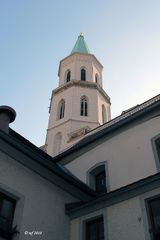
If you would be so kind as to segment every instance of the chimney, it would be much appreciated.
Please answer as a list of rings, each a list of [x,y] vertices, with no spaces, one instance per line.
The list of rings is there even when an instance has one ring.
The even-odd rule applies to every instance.
[[[8,135],[9,131],[9,123],[13,122],[15,120],[16,114],[15,110],[12,108],[8,106],[2,105],[4,106],[0,106],[0,130],[1,130],[7,133]]]

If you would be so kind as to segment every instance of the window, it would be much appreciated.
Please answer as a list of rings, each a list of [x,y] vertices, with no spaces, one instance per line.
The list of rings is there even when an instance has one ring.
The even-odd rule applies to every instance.
[[[104,223],[103,218],[102,216],[97,218],[86,222],[85,227],[85,240],[104,240]]]
[[[66,82],[69,82],[71,79],[71,71],[69,70],[67,70],[66,78]]]
[[[65,101],[63,99],[59,102],[58,109],[58,119],[60,119],[64,118],[65,108]]]
[[[98,83],[98,74],[96,72],[95,77],[95,82]]]
[[[16,203],[17,202],[13,199],[9,197],[2,193],[0,193],[0,237],[3,237],[5,239],[12,239],[12,226],[14,214]]]
[[[160,170],[160,134],[158,134],[152,138],[151,141],[153,149],[153,153],[155,158],[155,161],[158,173]]]
[[[81,99],[80,104],[80,115],[83,116],[87,116],[88,114],[88,106],[87,99],[84,95]]]
[[[150,227],[150,232],[152,239],[153,240],[159,240],[160,238],[160,196],[158,196],[156,197],[151,199],[147,201],[148,212]]]
[[[102,124],[106,123],[106,109],[104,105],[102,105]]]
[[[89,171],[89,183],[90,187],[94,189],[97,193],[103,193],[107,192],[106,179],[106,173],[105,164],[101,164],[97,166],[96,166]]]
[[[81,70],[81,80],[84,81],[86,80],[86,71],[83,67]]]
[[[101,171],[96,175],[95,176],[95,188],[96,192],[101,193],[106,191],[106,180],[105,171]]]

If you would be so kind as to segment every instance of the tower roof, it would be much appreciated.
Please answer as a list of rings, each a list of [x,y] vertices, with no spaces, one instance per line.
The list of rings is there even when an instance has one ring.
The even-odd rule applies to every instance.
[[[89,49],[84,39],[83,33],[79,33],[81,34],[79,35],[77,40],[71,53],[79,52],[80,53],[90,53]]]

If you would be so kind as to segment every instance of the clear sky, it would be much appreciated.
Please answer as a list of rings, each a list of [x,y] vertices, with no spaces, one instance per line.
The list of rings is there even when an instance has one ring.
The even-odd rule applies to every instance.
[[[103,74],[103,87],[111,98],[112,106],[111,105],[112,117],[119,115],[121,111],[143,102],[148,99],[160,93],[160,0],[83,0],[79,1],[73,0],[0,0],[0,7],[0,105],[10,105],[17,111],[17,118],[11,127],[37,146],[44,144],[49,114],[48,115],[49,99],[53,88],[57,87],[58,83],[58,77],[57,77],[59,61],[63,58],[70,54],[80,32],[84,33],[85,40],[91,52],[97,57],[104,67]]]

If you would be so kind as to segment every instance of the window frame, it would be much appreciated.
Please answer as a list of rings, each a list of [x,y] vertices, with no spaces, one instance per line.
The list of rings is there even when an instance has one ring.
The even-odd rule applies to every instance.
[[[57,120],[60,120],[64,118],[65,114],[65,100],[63,99],[61,99],[58,104],[57,118]]]
[[[145,205],[147,217],[148,226],[149,228],[149,232],[151,240],[155,240],[154,238],[153,227],[154,223],[153,222],[153,216],[150,215],[152,215],[151,213],[151,209],[150,205],[149,205],[151,201],[158,199],[160,199],[160,194],[157,194],[155,195],[145,199]]]
[[[86,178],[87,180],[87,185],[91,187],[92,189],[96,190],[95,185],[95,175],[96,175],[101,172],[103,171],[101,170],[105,171],[105,183],[106,191],[104,192],[109,192],[110,190],[109,176],[108,167],[108,161],[105,161],[97,163],[90,168],[88,169]]]
[[[23,217],[24,208],[25,196],[22,194],[18,192],[14,189],[13,189],[7,185],[3,183],[0,183],[0,192],[16,201],[16,205],[13,219],[12,228],[15,228],[17,226],[16,230],[18,231],[16,235],[14,236],[14,240],[18,240],[20,235],[19,234]]]
[[[97,83],[99,83],[99,74],[97,72],[95,75],[95,83],[99,84]]]
[[[107,240],[109,238],[108,235],[107,223],[108,221],[107,222],[108,217],[107,212],[105,208],[102,208],[104,209],[100,209],[95,211],[94,210],[90,212],[88,212],[87,208],[86,210],[80,218],[80,230],[78,236],[79,234],[79,240],[84,240],[85,238],[85,222],[91,220],[100,216],[103,216],[104,224],[104,240]]]
[[[65,79],[66,84],[67,83],[71,81],[71,70],[69,68],[66,72]],[[68,73],[69,75],[69,80],[68,77]]]
[[[151,143],[154,157],[157,170],[158,171],[160,171],[160,157],[157,151],[156,141],[159,140],[160,142],[160,134],[159,134],[155,136],[151,139]]]
[[[6,200],[13,204],[13,206],[11,218],[8,223],[4,224],[2,228],[2,224],[0,227],[0,239],[1,237],[4,239],[8,240],[12,240],[14,235],[14,239],[19,239],[18,231],[17,226],[19,229],[20,222],[22,215],[22,211],[24,204],[24,196],[23,196],[16,192],[16,196],[15,194],[14,196],[15,192],[12,194],[13,190],[9,188],[3,184],[0,184],[0,196],[2,197],[1,203],[0,204],[3,205],[3,200]],[[2,209],[0,206],[0,215],[2,210]],[[16,238],[15,236],[14,234],[16,234]],[[3,188],[1,188],[2,185]]]
[[[101,107],[102,113],[102,124],[105,124],[107,121],[107,113],[106,108],[104,104],[102,104],[102,109]]]
[[[88,115],[88,98],[86,96],[82,96],[80,99],[80,116],[85,117],[89,116]]]
[[[16,200],[1,192],[0,193],[0,220],[1,222],[1,218],[5,218],[7,222],[6,225],[8,225],[9,230],[11,228],[12,228],[13,221],[16,205]],[[7,221],[7,217],[2,216],[2,209],[4,205],[4,202],[5,200],[9,202],[11,207],[11,205],[13,205],[12,208],[13,208],[11,212],[11,215]],[[1,225],[0,227],[1,229]]]
[[[86,76],[87,76],[86,72],[86,68],[85,67],[81,67],[80,74],[80,80],[82,81],[86,81]],[[83,80],[83,78],[84,78],[84,79]]]
[[[93,240],[90,238],[88,238],[89,232],[89,228],[88,230],[87,225],[91,224],[95,224],[96,223],[97,234],[99,235],[99,225],[98,225],[101,221],[102,219],[103,227],[103,240],[105,240],[105,231],[104,220],[104,216],[102,215],[98,215],[100,216],[96,216],[92,218],[86,219],[86,221],[84,223],[84,239],[87,240]],[[98,239],[100,238],[96,239],[96,240],[100,240]]]

